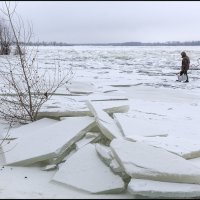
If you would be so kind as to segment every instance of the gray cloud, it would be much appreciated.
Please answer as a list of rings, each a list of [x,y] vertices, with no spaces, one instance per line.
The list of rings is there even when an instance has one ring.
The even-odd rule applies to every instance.
[[[24,20],[32,21],[35,35],[40,41],[59,41],[73,43],[87,43],[116,42],[137,41],[148,42],[178,40],[182,41],[189,40],[200,40],[200,28],[199,24],[200,18],[200,11],[199,13],[200,2],[189,1],[177,2],[165,2],[167,1],[159,2],[136,1],[114,2],[99,1],[89,2],[72,2],[68,1],[64,2],[41,2],[43,1],[35,2],[24,2],[22,1],[18,3],[17,12],[22,16]]]

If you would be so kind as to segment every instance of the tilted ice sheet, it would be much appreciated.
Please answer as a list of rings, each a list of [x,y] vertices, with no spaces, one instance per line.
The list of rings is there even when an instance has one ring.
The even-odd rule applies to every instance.
[[[190,138],[177,137],[170,135],[172,136],[164,137],[143,137],[133,138],[137,141],[143,142],[150,145],[157,147],[162,148],[168,151],[176,154],[186,159],[190,159],[198,157],[200,157],[200,144],[199,140],[189,139]]]
[[[43,119],[38,120],[25,125],[19,126],[21,127],[11,129],[9,132],[9,138],[19,138],[20,136],[22,137],[26,135],[32,134],[33,133],[37,133],[38,130],[44,128],[45,128],[58,122],[60,121],[56,120],[55,120],[47,118],[43,118]]]
[[[198,184],[177,183],[164,182],[156,181],[141,179],[132,179],[128,186],[128,191],[134,195],[139,195],[144,196],[150,198],[185,198],[200,197],[200,185]]]
[[[105,165],[100,159],[97,154],[94,145],[88,144],[73,155],[63,164],[53,178],[54,181],[60,182],[77,188],[92,193],[121,193],[124,189],[124,183],[122,179],[118,175],[114,175],[110,168]]]
[[[72,117],[49,126],[49,127],[36,131],[28,135],[25,134],[5,147],[4,150],[5,151],[12,148],[12,150],[10,150],[5,154],[6,158],[6,165],[29,165],[39,161],[47,160],[58,156],[64,152],[68,148],[77,141],[81,139],[88,131],[95,126],[94,118],[88,117]]]
[[[45,117],[52,117],[57,118],[61,117],[80,116],[93,116],[93,115],[90,111],[85,103],[88,99],[94,99],[92,100],[95,106],[99,104],[102,108],[102,109],[109,113],[118,112],[127,112],[129,108],[129,103],[126,97],[113,96],[103,95],[95,95],[95,97],[83,96],[82,97],[76,96],[67,97],[65,96],[53,96],[51,100],[50,100],[44,104],[43,105],[38,114],[38,118]]]
[[[95,118],[96,122],[98,126],[102,132],[108,139],[112,140],[114,138],[121,138],[122,136],[122,134],[119,128],[113,119],[104,111],[100,108],[96,107],[89,101],[86,102],[86,103],[88,107],[93,114]]]
[[[171,153],[163,149],[154,147],[141,142],[133,142],[127,141],[123,139],[114,139],[110,145],[111,149],[116,157],[117,160],[125,170],[127,174],[134,178],[144,179],[148,179],[162,181],[174,182],[193,183],[200,183],[200,168],[198,168],[193,165],[188,161],[181,157]]]
[[[103,162],[108,166],[109,166],[114,173],[120,173],[124,172],[122,168],[114,157],[112,152],[110,148],[110,147],[100,144],[96,144],[95,146],[97,153],[100,157]]]
[[[80,140],[76,142],[76,149],[80,149],[84,147],[86,145],[92,142],[99,137],[100,137],[100,134],[98,135],[95,136],[94,134],[93,137],[89,137],[89,138],[85,136],[85,137]],[[90,133],[89,131],[87,134]]]
[[[111,155],[111,151],[109,147],[104,145],[100,144],[97,143],[95,146],[97,153],[104,162],[106,165],[107,163],[108,167],[113,159]]]

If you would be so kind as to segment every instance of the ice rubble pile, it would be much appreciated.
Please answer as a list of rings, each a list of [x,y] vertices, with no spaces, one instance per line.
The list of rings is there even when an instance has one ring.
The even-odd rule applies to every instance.
[[[4,165],[19,166],[29,167],[34,164],[39,163],[45,166],[40,170],[55,170],[55,174],[52,178],[52,182],[59,183],[92,193],[120,193],[128,190],[131,194],[153,198],[158,198],[162,197],[171,198],[183,198],[200,197],[200,168],[188,159],[194,158],[198,159],[200,155],[200,146],[198,142],[190,141],[185,142],[182,138],[171,138],[161,131],[150,124],[145,128],[144,124],[136,118],[128,119],[122,112],[128,112],[128,102],[127,100],[122,103],[107,103],[87,101],[85,105],[89,109],[91,116],[73,116],[62,117],[58,120],[44,118],[37,121],[12,130],[10,133],[12,140],[2,148],[5,153]],[[143,126],[141,129],[136,129],[137,125]]]

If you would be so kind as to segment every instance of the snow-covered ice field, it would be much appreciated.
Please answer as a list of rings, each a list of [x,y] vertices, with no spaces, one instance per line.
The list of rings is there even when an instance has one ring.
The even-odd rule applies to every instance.
[[[104,169],[104,166],[95,169],[94,184],[85,186],[88,191],[81,189],[73,175],[74,165],[85,168],[76,176],[81,180],[85,175],[84,170],[92,169],[92,165],[83,155],[77,165],[78,156],[90,152],[89,158],[94,159],[96,166],[98,162],[93,154],[94,147],[90,147],[87,143],[92,141],[84,140],[79,152],[71,155],[68,159],[70,165],[61,164],[60,173],[65,170],[71,170],[71,177],[64,178],[65,173],[58,175],[58,169],[43,171],[44,164],[39,162],[32,165],[32,162],[41,161],[48,154],[48,160],[52,155],[60,157],[63,147],[70,144],[59,143],[61,150],[48,152],[48,148],[54,140],[47,140],[49,133],[54,134],[53,130],[63,130],[63,122],[43,121],[40,125],[34,124],[28,128],[11,130],[10,136],[17,138],[17,144],[23,144],[4,155],[0,153],[0,198],[132,198],[144,196],[151,197],[177,197],[200,197],[200,128],[199,124],[200,102],[200,68],[197,61],[200,56],[200,47],[101,47],[78,46],[74,47],[38,47],[38,65],[42,68],[50,71],[54,67],[54,63],[59,61],[62,68],[66,70],[71,66],[74,74],[73,78],[67,87],[60,88],[52,98],[41,107],[40,117],[82,117],[87,116],[87,120],[94,116],[101,133],[108,138],[116,138],[111,144],[111,149],[115,156],[114,162],[118,163],[131,178],[131,184],[124,191],[120,179]],[[181,58],[180,53],[185,50],[191,60],[191,67],[188,73],[189,77],[189,83],[176,82],[176,74],[180,71]],[[69,124],[74,135],[69,140],[77,144],[80,135],[92,131],[88,128],[94,121],[84,122],[81,131],[72,127],[81,125],[72,120]],[[92,194],[88,192],[101,175],[114,181],[116,185],[105,184],[91,190],[98,190],[100,194]],[[49,141],[42,150],[38,149],[31,159],[29,153],[22,150],[37,147],[37,143],[33,144],[29,138],[36,138],[41,139],[38,148],[43,148],[43,141]],[[5,134],[7,125],[1,122],[0,133]],[[117,126],[122,135],[118,139],[113,133]],[[10,163],[17,163],[23,166],[6,166],[6,156]],[[127,147],[136,142],[139,147]],[[101,191],[110,191],[115,194],[105,194]],[[92,101],[92,109],[85,101]],[[15,150],[20,155],[14,158]],[[85,161],[89,164],[85,166],[80,163]],[[89,173],[88,182],[93,179]],[[107,126],[103,119],[110,121]],[[31,166],[24,166],[28,162]],[[124,192],[116,194],[118,190]],[[35,136],[38,133],[44,136]],[[116,144],[123,148],[117,148]],[[54,179],[61,181],[62,183],[55,181]],[[4,60],[0,57],[0,62]],[[157,152],[157,148],[162,149]],[[149,155],[144,152],[148,151]],[[169,161],[172,165],[172,170]]]
[[[187,52],[191,59],[191,64],[197,64],[197,59],[200,58],[200,47],[84,47],[78,46],[80,47],[39,47],[38,57],[39,55],[39,63],[41,63],[43,68],[50,69],[57,60],[59,60],[62,67],[67,67],[72,66],[75,74],[75,79],[79,81],[88,81],[95,84],[97,86],[112,85],[134,85],[141,84],[145,86],[163,87],[187,89],[195,89],[199,88],[198,79],[199,81],[199,71],[190,71],[189,74],[191,83],[187,85],[174,83],[175,78],[174,75],[180,69],[181,59],[180,52],[184,50]]]

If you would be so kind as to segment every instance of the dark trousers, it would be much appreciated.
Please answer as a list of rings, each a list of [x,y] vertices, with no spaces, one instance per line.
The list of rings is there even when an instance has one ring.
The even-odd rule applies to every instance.
[[[180,70],[180,75],[181,77],[184,73],[186,76],[188,81],[188,79],[187,70],[183,70],[181,72]]]

